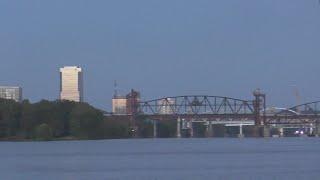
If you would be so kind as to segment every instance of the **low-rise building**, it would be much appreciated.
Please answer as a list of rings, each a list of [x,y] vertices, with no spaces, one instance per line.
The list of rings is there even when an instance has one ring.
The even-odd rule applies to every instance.
[[[0,86],[0,98],[5,99],[9,99],[13,100],[17,102],[21,102],[22,100],[22,89],[21,87],[7,86]]]
[[[114,96],[112,100],[112,113],[116,115],[123,115],[127,114],[127,98],[123,96]]]
[[[173,100],[170,98],[164,98],[166,99],[159,100],[158,103],[158,108],[159,108],[158,110],[160,114],[173,114],[175,110],[175,104],[174,100]]]

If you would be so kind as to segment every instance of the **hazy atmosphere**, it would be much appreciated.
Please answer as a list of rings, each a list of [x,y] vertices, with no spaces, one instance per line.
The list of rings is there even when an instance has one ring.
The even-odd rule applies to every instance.
[[[36,101],[43,99],[53,100],[59,98],[59,68],[66,65],[78,65],[84,69],[84,100],[97,107],[109,110],[114,89],[113,84],[114,80],[118,81],[120,93],[126,94],[132,88],[139,90],[143,99],[154,99],[159,97],[192,94],[228,96],[245,99],[252,99],[252,91],[259,86],[267,95],[268,105],[283,106],[296,105],[295,88],[300,92],[302,102],[319,100],[320,84],[319,76],[320,58],[320,6],[318,0],[216,0],[168,0],[154,1],[150,0],[120,1],[115,0],[101,1],[70,0],[44,1],[39,0],[21,1],[1,0],[0,5],[0,85],[20,85],[24,92],[24,98]]]

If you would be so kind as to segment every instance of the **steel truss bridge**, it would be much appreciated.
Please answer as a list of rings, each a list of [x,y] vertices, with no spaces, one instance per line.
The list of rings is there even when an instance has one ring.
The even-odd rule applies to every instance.
[[[207,96],[195,95],[193,96],[186,96],[168,97],[139,103],[136,115],[141,116],[146,116],[152,119],[166,120],[171,118],[178,117],[186,119],[206,119],[215,120],[219,119],[224,120],[236,120],[248,118],[249,119],[254,119],[254,105],[253,101],[249,101],[232,98],[216,96]]]
[[[276,109],[272,112],[267,112],[266,101],[266,96],[258,91],[254,91],[254,100],[243,100],[229,97],[196,95],[168,97],[152,100],[139,102],[132,107],[131,108],[136,110],[128,116],[130,116],[134,118],[143,117],[156,120],[166,120],[179,118],[189,120],[203,120],[215,122],[225,122],[254,121],[255,125],[301,125],[320,124],[320,101],[312,102],[285,109],[278,110]]]
[[[280,111],[272,115],[267,116],[268,122],[267,120],[267,124],[319,124],[320,122],[320,101],[314,101],[316,102],[311,102],[299,105],[283,110]]]

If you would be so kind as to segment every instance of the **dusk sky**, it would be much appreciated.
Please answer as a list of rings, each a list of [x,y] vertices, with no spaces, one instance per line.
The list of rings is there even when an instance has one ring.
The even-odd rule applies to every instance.
[[[110,111],[114,80],[118,81],[120,93],[125,94],[132,88],[141,91],[142,99],[147,100],[166,96],[187,95],[211,95],[228,96],[243,99],[252,99],[252,91],[256,88],[261,88],[267,95],[268,105],[289,107],[296,104],[294,90],[298,89],[302,102],[320,100],[320,5],[318,0],[124,0],[57,0],[53,1],[33,0],[24,1],[0,0],[0,85],[17,85],[23,88],[25,98],[35,102],[43,99],[56,100],[59,96],[59,68],[66,65],[76,65],[84,68],[85,101],[97,107]]]

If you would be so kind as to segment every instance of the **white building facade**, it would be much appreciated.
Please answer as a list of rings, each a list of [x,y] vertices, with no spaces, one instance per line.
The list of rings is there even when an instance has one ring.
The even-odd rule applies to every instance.
[[[17,102],[21,102],[22,100],[22,89],[21,87],[5,86],[0,86],[0,98],[5,99],[9,99],[13,100]]]
[[[60,100],[66,100],[78,102],[83,102],[83,72],[81,68],[76,66],[65,66],[67,67],[60,68]]]
[[[173,114],[175,111],[175,102],[174,100],[170,98],[166,98],[166,99],[159,100],[158,103],[158,108],[159,108],[158,110],[160,114]]]
[[[127,114],[127,101],[126,97],[119,96],[115,96],[112,100],[112,113],[118,115],[123,115]]]

